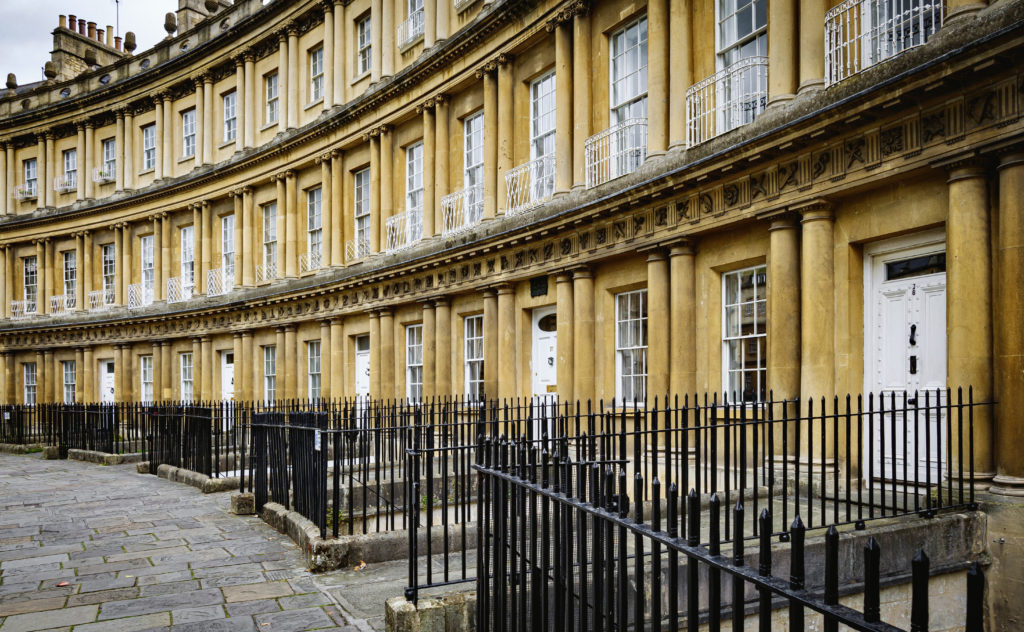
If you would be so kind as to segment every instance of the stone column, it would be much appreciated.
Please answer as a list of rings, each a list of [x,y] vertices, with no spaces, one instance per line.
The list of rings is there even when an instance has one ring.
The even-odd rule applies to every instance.
[[[54,152],[55,135],[47,131],[45,139],[45,147],[46,179],[43,183],[46,195],[46,206],[50,208],[55,207],[55,191],[53,185],[54,178],[57,174]]]
[[[494,290],[488,289],[483,292],[484,326],[484,394],[487,399],[498,398],[498,354],[499,340],[497,295]]]
[[[241,332],[234,332],[232,338],[233,370],[233,387],[232,396],[230,401],[243,401],[246,399],[243,395],[244,385],[245,380],[241,379],[243,374],[242,367],[247,365],[242,364],[244,349]],[[222,387],[223,379],[217,389],[218,394],[215,398],[221,400],[227,399]]]
[[[572,35],[569,23],[560,23],[555,28],[556,116],[556,128],[555,192],[565,192],[571,188],[573,180],[573,86]]]
[[[245,132],[248,122],[246,119],[245,112],[247,105],[245,97],[245,89],[244,56],[240,55],[234,58],[235,66],[236,123],[235,146],[235,151],[238,152],[243,150],[245,146]]]
[[[448,37],[450,19],[449,14],[451,3],[444,0],[436,0],[436,41],[440,42],[444,40]]]
[[[214,96],[213,79],[211,75],[205,74],[203,77],[204,86],[203,93],[204,102],[203,107],[205,111],[205,129],[203,137],[203,164],[211,164],[213,161],[214,141],[215,135]],[[279,102],[285,100],[279,98]]]
[[[573,397],[583,402],[594,399],[596,394],[594,377],[595,347],[596,343],[595,330],[593,276],[589,268],[581,267],[572,270],[573,284],[573,309],[574,331],[573,356]]]
[[[162,232],[160,214],[152,216],[153,225],[154,259],[154,301],[165,299],[165,287],[166,283],[163,268],[162,243]]]
[[[320,156],[321,180],[321,216],[322,236],[320,268],[328,267],[331,263],[334,240],[334,213],[332,172],[330,152]]]
[[[422,224],[422,234],[424,238],[432,237],[435,233],[435,155],[436,151],[435,144],[435,117],[432,101],[428,101],[422,108],[423,120],[423,171],[422,175],[423,189]],[[446,138],[441,140],[446,143]]]
[[[770,70],[768,80],[769,103],[782,102],[792,99],[797,90],[799,46],[801,42],[797,30],[797,0],[775,0],[768,5],[770,27],[768,31],[769,44],[768,48],[769,66]],[[823,29],[823,22],[818,27]]]
[[[436,5],[441,4],[445,4],[448,0],[426,0],[423,5],[424,9],[424,27],[423,40],[424,50],[431,48],[434,44],[436,35],[437,23]]]
[[[278,327],[275,331],[275,367],[276,377],[275,400],[283,400],[288,398],[286,391],[286,381],[282,369],[291,365],[286,364],[287,359],[285,327]]]
[[[288,258],[288,246],[286,238],[287,210],[285,175],[283,173],[275,175],[272,179],[276,184],[277,211],[276,216],[277,253],[276,272],[276,278],[283,278],[285,271],[285,263]]]
[[[375,83],[380,80],[382,72],[382,22],[383,0],[371,0],[371,39],[372,43],[371,54],[371,83]]]
[[[560,402],[564,403],[574,401],[574,303],[572,279],[571,273],[563,273],[556,275],[556,283],[557,365],[556,369],[557,393]]]
[[[164,280],[171,278],[170,270],[171,262],[171,247],[172,243],[171,236],[171,224],[167,213],[161,213],[161,218],[160,227],[162,234],[161,242],[163,273]],[[166,288],[161,290],[163,296],[166,298]]]
[[[380,144],[379,139],[374,130],[367,137],[370,145],[370,252],[378,252],[382,250],[381,246],[383,238],[381,236],[384,219],[381,210],[381,175]]]
[[[325,2],[322,7],[324,14],[323,41],[323,111],[331,109],[334,104],[334,86],[335,76],[334,69],[335,63],[334,18],[333,14],[334,6],[332,2]]]
[[[158,341],[153,341],[151,345],[152,364],[153,368],[152,376],[153,382],[153,401],[158,402],[164,400],[163,391],[163,364],[162,343]]]
[[[381,385],[381,337],[379,312],[372,311],[368,314],[369,322],[370,354],[370,390],[369,394],[371,399],[380,399],[382,394]]]
[[[173,369],[172,365],[173,359],[173,355],[170,341],[165,340],[161,342],[161,351],[160,358],[161,370],[160,374],[161,380],[160,384],[161,400],[170,402],[173,398]]]
[[[513,286],[505,284],[498,287],[497,308],[498,336],[497,379],[498,397],[502,399],[511,398],[518,396],[517,383],[516,324],[515,295]]]
[[[48,175],[46,145],[46,134],[37,134],[37,183],[36,187],[37,197],[37,208],[41,210],[46,207],[46,198]]]
[[[451,359],[452,349],[451,315],[449,300],[442,298],[435,301],[436,331],[436,352],[435,356],[436,364],[436,391],[438,395],[449,396],[454,394],[452,387],[452,363]]]
[[[669,0],[650,0],[648,8],[648,110],[647,154],[649,157],[664,154],[669,144],[669,75],[671,27],[670,20]],[[676,8],[678,12],[687,11],[691,8],[688,4]],[[664,393],[654,393],[650,388],[653,384],[648,380],[649,393],[660,396]],[[576,145],[582,147],[583,141],[578,138]],[[589,75],[584,74],[584,80],[589,83]],[[649,379],[651,375],[650,369],[648,373]]]
[[[10,158],[7,149],[10,144],[5,142],[0,142],[0,197],[0,215],[7,215],[9,211],[14,185],[14,180],[8,167]]]
[[[163,95],[163,112],[164,120],[162,142],[163,153],[164,153],[162,177],[174,177],[176,160],[175,162],[174,148],[176,133],[174,122],[174,112],[172,96],[170,92],[165,92]]]
[[[255,264],[258,259],[258,249],[254,243],[255,222],[256,222],[253,197],[254,191],[251,186],[247,186],[242,189],[243,199],[242,218],[236,218],[236,224],[241,221],[242,227],[242,240],[241,247],[243,254],[241,262],[241,272],[236,267],[236,284],[240,274],[241,285],[245,287],[252,287],[254,283]]]
[[[394,161],[391,129],[387,126],[381,126],[380,131],[380,226],[380,252],[386,251],[387,239],[386,220],[394,214],[393,194],[394,190],[393,165]]]
[[[445,141],[449,136],[449,113],[448,104],[449,96],[442,94],[435,97],[435,131],[436,137],[442,139],[442,142],[435,142],[435,196],[439,200],[450,193],[449,180],[449,143]],[[443,231],[443,212],[439,202],[435,208],[435,229],[440,226]]]
[[[153,97],[153,101],[155,113],[154,129],[155,143],[154,172],[153,178],[156,180],[163,178],[164,160],[164,135],[165,133],[163,112],[164,108],[162,95],[158,94]]]
[[[201,339],[197,337],[192,339],[192,347],[193,385],[192,389],[193,393],[191,401],[199,401],[203,399],[202,372],[203,374],[203,347]],[[180,398],[178,399],[184,400],[184,394],[181,390],[180,367],[180,360],[178,364],[179,375],[178,386]]]
[[[75,403],[85,403],[84,392],[84,374],[83,370],[84,364],[84,349],[80,347],[75,349],[75,390],[74,399]]]
[[[333,19],[335,59],[332,66],[334,70],[334,91],[333,104],[345,104],[344,88],[347,77],[346,67],[349,56],[345,37],[347,24],[345,16],[345,5],[342,0],[333,0],[335,14]]]
[[[115,273],[114,292],[115,294],[114,301],[116,305],[125,305],[123,293],[123,284],[119,281],[118,276],[123,278],[125,274],[123,267],[123,232],[120,225],[113,226],[115,241]],[[117,261],[121,258],[121,262]]]
[[[301,368],[298,362],[299,358],[296,336],[296,327],[293,323],[285,326],[285,363],[278,365],[284,369],[286,397],[292,399],[296,398],[300,396],[297,390],[297,382],[298,374]],[[281,375],[282,370],[278,370],[278,375]]]
[[[80,375],[79,381],[82,383],[82,395],[84,403],[94,403],[97,399],[95,393],[96,378],[94,372],[95,365],[92,347],[87,346],[83,348],[82,361],[79,369]]]
[[[298,27],[293,24],[288,26],[288,82],[286,95],[288,103],[287,114],[288,128],[292,129],[298,126],[300,106],[300,90],[301,86],[299,68]]]
[[[946,227],[947,271],[947,360],[948,382],[956,398],[956,388],[973,386],[974,402],[990,401],[992,397],[993,346],[992,327],[992,292],[989,201],[985,170],[981,165],[967,162],[951,166],[948,180],[949,204]],[[975,481],[984,484],[992,477],[994,468],[992,455],[993,435],[991,412],[984,406],[974,411]],[[999,410],[1011,410],[1001,403]]]
[[[214,355],[210,336],[204,336],[200,338],[201,347],[200,372],[201,380],[200,399],[208,401],[214,399],[213,380],[214,368],[213,361]]]
[[[374,15],[372,19],[376,21],[376,15],[381,15],[381,37],[374,40],[374,48],[379,41],[381,49],[381,77],[386,78],[394,74],[395,40],[396,33],[394,17],[395,7],[393,0],[383,0],[380,13]]]
[[[8,280],[8,273],[7,256],[8,246],[0,246],[0,318],[9,318],[8,312],[10,300]],[[78,308],[81,309],[80,303]],[[82,285],[79,282],[79,287]]]
[[[652,405],[656,399],[663,400],[669,393],[669,374],[670,370],[669,345],[657,342],[658,332],[671,332],[669,264],[664,252],[660,250],[655,250],[648,253],[647,259],[648,305],[648,358],[646,399]]]
[[[120,402],[124,401],[123,383],[123,375],[124,371],[123,360],[121,352],[122,345],[118,344],[112,345],[113,351],[113,359],[115,368],[114,387],[114,398],[115,402]],[[37,385],[41,377],[39,366],[39,353],[37,353]]]
[[[7,186],[2,204],[3,212],[9,215],[16,213],[15,204],[13,193],[16,183],[15,166],[15,155],[13,143],[8,142],[5,147],[6,163],[5,170]]]
[[[332,201],[330,207],[332,219],[333,233],[331,241],[331,248],[329,254],[329,266],[340,266],[344,264],[345,233],[343,212],[344,206],[344,191],[343,184],[345,179],[343,168],[343,154],[341,150],[333,150],[331,154],[331,185],[330,196]]]
[[[94,271],[92,263],[92,253],[93,249],[92,236],[90,231],[82,231],[83,243],[83,248],[81,282],[83,286],[83,309],[89,309],[87,304],[92,288],[92,283]],[[8,271],[12,270],[12,265],[9,260],[8,265]],[[13,287],[8,286],[13,292]],[[4,316],[10,316],[5,312]]]
[[[434,305],[428,300],[422,304],[422,346],[423,368],[423,391],[424,399],[433,397],[438,394],[436,382],[437,349],[436,338],[436,325]]]
[[[347,391],[346,382],[344,378],[345,366],[345,340],[343,332],[343,318],[338,317],[330,319],[330,346],[328,351],[330,365],[331,397],[336,398],[344,397]]]
[[[126,153],[125,148],[126,142],[125,113],[123,109],[117,109],[115,112],[115,157],[117,152]],[[120,159],[115,159],[115,167],[114,171],[115,185],[115,192],[120,192],[124,189],[125,177],[125,161],[123,157]]]
[[[246,221],[246,216],[244,212],[244,200],[245,196],[244,189],[248,187],[235,191],[233,229],[234,253],[233,260],[234,270],[233,287],[241,286],[247,262],[253,257],[244,246],[244,225]],[[218,230],[213,230],[218,236],[212,241],[216,242],[220,239]]]
[[[396,390],[395,379],[395,349],[393,313],[389,310],[381,310],[380,315],[380,342],[381,368],[380,372],[381,386],[381,397],[388,399],[394,398],[399,396]]]
[[[498,56],[496,109],[496,117],[497,137],[495,178],[495,211],[504,213],[507,208],[507,187],[504,175],[514,167],[515,120],[513,106],[515,98],[514,63],[511,55],[505,54]],[[485,111],[485,130],[487,129],[488,117],[496,118]],[[485,153],[485,161],[491,156]]]
[[[336,396],[332,389],[332,363],[329,354],[332,348],[330,322],[329,320],[322,320],[320,323],[320,342],[321,364],[321,398],[326,399],[332,398]]]
[[[496,215],[497,203],[497,179],[504,176],[498,174],[498,135],[499,102],[495,77],[490,68],[486,68],[476,74],[483,79],[484,137],[484,186],[484,204],[483,215],[484,219],[492,218]]]
[[[133,112],[128,109],[124,109],[124,133],[123,144],[117,145],[115,149],[121,153],[121,160],[117,162],[123,166],[122,173],[123,180],[122,189],[130,189],[134,188],[135,176],[134,158],[135,144],[135,131],[133,119]]]
[[[56,243],[47,238],[44,243],[45,255],[45,262],[43,268],[45,273],[44,284],[46,307],[46,313],[52,313],[49,304],[50,297],[56,295],[58,291],[62,291],[62,266],[57,263],[56,251]]]
[[[206,273],[210,268],[210,253],[211,253],[209,236],[210,230],[210,213],[209,206],[203,203],[198,203],[193,206],[193,240],[195,278],[195,292],[201,295],[206,293]]]
[[[127,222],[122,225],[122,234],[123,252],[121,253],[122,269],[122,276],[121,281],[123,286],[122,295],[126,304],[130,302],[130,287],[132,284],[132,263],[133,239],[131,227]]]
[[[1019,496],[1024,495],[1024,456],[1018,448],[1024,444],[1024,392],[1021,386],[1024,375],[1024,333],[1021,329],[1020,319],[1024,311],[1024,298],[1016,284],[1024,277],[1024,218],[1021,213],[1024,203],[1024,153],[1018,148],[1015,152],[1002,156],[999,166],[998,234],[996,248],[996,278],[994,302],[994,350],[995,398],[998,403],[994,439],[997,474],[989,491]]]
[[[76,161],[77,179],[75,191],[76,197],[76,201],[81,201],[85,199],[86,172],[85,165],[85,130],[83,124],[76,124],[77,131],[75,148],[76,150]],[[57,170],[62,172],[62,164],[59,165]]]
[[[194,167],[201,167],[204,163],[204,153],[203,149],[205,141],[205,127],[204,86],[202,77],[194,78],[195,97],[195,144]]]
[[[255,362],[253,355],[253,338],[251,330],[241,331],[240,338],[240,353],[236,351],[235,357],[236,367],[234,379],[236,385],[235,392],[235,400],[249,402],[254,400],[253,390],[252,370]]]
[[[94,183],[92,177],[92,170],[95,163],[95,125],[90,121],[85,124],[84,131],[84,164],[84,169],[80,169],[79,184],[80,191],[83,177],[84,179],[84,188],[83,197],[86,199],[94,199]]]
[[[134,401],[138,399],[135,394],[134,389],[134,378],[135,370],[133,364],[132,344],[125,344],[122,348],[122,373],[124,401]]]
[[[800,82],[798,90],[802,91],[808,89],[822,89],[824,81],[824,21],[826,10],[826,0],[799,0],[799,23],[800,27],[799,44],[800,48],[799,61]]]
[[[818,401],[821,397],[831,398],[835,392],[834,372],[835,368],[834,343],[834,263],[833,216],[829,204],[823,200],[814,200],[792,209],[802,214],[802,234],[800,308],[801,319],[800,396],[804,401],[811,397]]]
[[[255,131],[257,127],[257,121],[256,106],[258,101],[256,95],[255,54],[250,50],[244,53],[244,115],[243,119],[244,125],[244,148],[250,148],[255,146]]]
[[[82,233],[77,233],[75,236],[76,243],[75,256],[77,269],[76,271],[75,298],[76,311],[80,312],[86,310],[86,305],[87,295],[84,290],[84,279],[90,272],[89,268],[84,267],[84,237]],[[6,287],[0,293],[0,301],[6,300]],[[0,284],[4,283],[2,273],[0,273]],[[0,261],[0,267],[4,263]]]
[[[800,242],[797,219],[789,214],[772,219],[769,231],[770,243],[767,270],[769,290],[767,300],[768,387],[776,400],[793,399],[801,396],[801,311],[796,307],[801,305],[801,275]]]
[[[943,24],[943,28],[959,22],[964,18],[972,16],[978,11],[987,7],[987,1],[965,0],[947,0],[946,7],[946,16]]]
[[[286,225],[284,260],[287,277],[292,278],[297,277],[298,249],[297,235],[298,223],[297,198],[297,175],[295,171],[290,170],[285,173]],[[279,241],[282,235],[278,235]]]
[[[278,34],[278,45],[279,49],[278,66],[278,132],[281,133],[287,131],[290,112],[288,93],[292,79],[288,76],[289,60],[288,48],[287,29],[282,29]]]

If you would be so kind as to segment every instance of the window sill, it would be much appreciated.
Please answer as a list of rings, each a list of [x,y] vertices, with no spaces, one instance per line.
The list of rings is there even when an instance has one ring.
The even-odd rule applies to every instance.
[[[421,33],[408,41],[399,46],[399,50],[400,54],[404,54],[413,48],[418,44],[424,41],[424,35],[425,34]]]
[[[261,127],[258,131],[262,133],[266,131],[279,126],[279,121],[274,121],[266,124]]]
[[[372,71],[368,70],[353,78],[350,82],[350,86],[354,85],[370,77]]]
[[[236,139],[233,139],[225,141],[218,145],[218,150],[221,150],[237,144]]]
[[[304,110],[309,110],[319,105],[321,105],[322,107],[323,99],[322,97],[316,101],[309,103],[304,106]]]
[[[139,172],[138,176],[148,175],[147,174],[155,173],[155,168],[149,168]]]
[[[193,153],[192,155],[188,155],[180,157],[177,161],[180,164],[189,161],[195,161],[196,156]]]

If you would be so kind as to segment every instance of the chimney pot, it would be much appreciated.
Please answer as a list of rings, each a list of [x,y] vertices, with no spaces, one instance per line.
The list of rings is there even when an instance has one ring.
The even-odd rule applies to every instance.
[[[66,28],[67,24],[67,19],[65,15],[60,15],[59,18],[59,28]]]
[[[84,35],[86,34],[86,20],[79,17],[78,22],[78,30],[79,34]]]
[[[75,32],[77,23],[76,16],[73,14],[68,14],[68,28]]]
[[[122,49],[122,38],[119,36],[115,36],[114,39],[114,46],[117,51],[121,51]]]
[[[91,21],[87,23],[87,36],[91,39],[96,40],[96,23]]]
[[[113,28],[111,25],[106,25],[105,44],[108,46],[112,46],[114,41]]]

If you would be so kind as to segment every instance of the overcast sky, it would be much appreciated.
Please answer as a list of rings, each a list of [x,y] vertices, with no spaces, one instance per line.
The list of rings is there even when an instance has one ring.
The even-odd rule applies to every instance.
[[[7,73],[14,72],[20,85],[42,80],[42,66],[49,60],[53,42],[52,31],[58,26],[58,16],[73,11],[77,17],[96,22],[99,29],[108,25],[115,26],[115,33],[123,36],[126,31],[135,31],[139,52],[151,48],[167,34],[163,31],[164,14],[177,10],[178,0],[61,0],[0,0],[0,81],[5,81]],[[117,31],[118,4],[120,16],[120,32]]]

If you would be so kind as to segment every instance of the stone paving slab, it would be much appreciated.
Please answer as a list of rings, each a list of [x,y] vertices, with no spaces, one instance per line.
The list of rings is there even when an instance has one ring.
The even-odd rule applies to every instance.
[[[229,494],[203,494],[197,489],[136,472],[133,466],[101,466],[77,461],[41,460],[38,455],[0,456],[0,632],[252,632],[286,632],[301,630],[336,630],[368,632],[382,627],[385,598],[400,595],[404,577],[370,584],[378,591],[351,591],[367,597],[357,610],[335,596],[365,583],[369,576],[349,573],[347,577],[313,576],[306,571],[302,554],[292,541],[256,518],[229,514]]]

